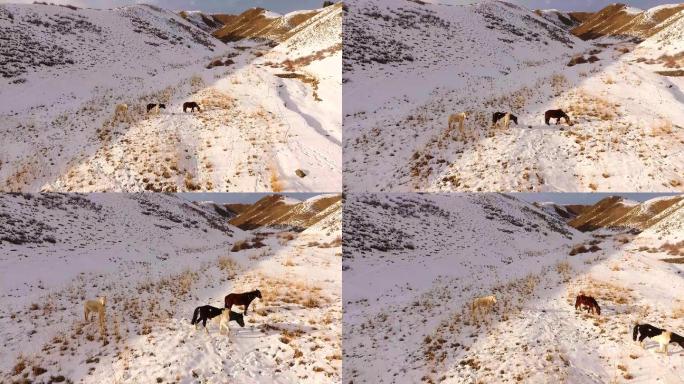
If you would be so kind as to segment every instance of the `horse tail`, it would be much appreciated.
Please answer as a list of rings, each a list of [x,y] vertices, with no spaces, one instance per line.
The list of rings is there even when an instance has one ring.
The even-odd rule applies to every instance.
[[[639,325],[640,324],[636,323],[633,328],[633,340],[635,341],[637,340],[638,330]]]
[[[200,310],[200,307],[197,307],[194,311],[192,320],[191,321],[191,325],[195,325],[198,321],[199,314]]]

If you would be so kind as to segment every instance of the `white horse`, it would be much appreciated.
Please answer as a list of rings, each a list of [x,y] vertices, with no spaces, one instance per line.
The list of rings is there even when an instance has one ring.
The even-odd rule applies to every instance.
[[[490,296],[478,297],[473,300],[471,304],[471,316],[474,321],[476,319],[476,315],[479,313],[485,316],[491,312],[493,308],[497,301],[495,295],[488,295]]]
[[[104,334],[104,330],[106,321],[106,314],[105,309],[106,301],[106,297],[102,296],[104,297],[99,297],[95,300],[87,300],[84,304],[84,313],[85,321],[88,322],[92,320],[92,313],[97,313],[99,322],[100,330],[101,334]]]
[[[459,132],[461,137],[465,138],[465,134],[464,123],[465,120],[468,116],[467,112],[462,112],[460,113],[455,113],[450,115],[448,120],[448,124],[449,130],[453,129],[453,128],[457,123],[458,125]]]
[[[128,105],[126,104],[118,104],[115,110],[114,121],[118,121],[119,119],[123,119],[124,121],[128,121]]]

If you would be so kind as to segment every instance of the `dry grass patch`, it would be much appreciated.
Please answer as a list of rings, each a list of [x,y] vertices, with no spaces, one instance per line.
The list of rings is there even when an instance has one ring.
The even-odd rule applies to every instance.
[[[633,289],[624,287],[618,284],[610,282],[598,280],[591,278],[585,283],[585,288],[580,291],[590,296],[592,296],[603,301],[610,301],[616,304],[626,305],[632,303],[634,299]]]

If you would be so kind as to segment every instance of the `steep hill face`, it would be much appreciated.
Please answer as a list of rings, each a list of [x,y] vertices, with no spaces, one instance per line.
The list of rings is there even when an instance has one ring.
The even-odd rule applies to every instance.
[[[350,3],[344,27],[345,48],[343,67],[345,128],[343,160],[347,191],[407,192],[412,191],[626,191],[680,191],[684,186],[681,171],[684,157],[671,155],[684,150],[681,132],[684,122],[684,110],[680,109],[681,69],[674,67],[667,78],[651,60],[663,55],[656,49],[642,56],[634,42],[617,39],[595,42],[584,41],[553,22],[525,8],[498,1],[483,1],[451,6],[437,3],[366,0]],[[560,108],[571,116],[571,124],[547,125],[544,116],[547,110]],[[510,110],[518,119],[506,129],[492,123],[492,114]],[[451,114],[468,112],[463,128],[448,122]],[[673,7],[651,12],[656,20]],[[670,58],[663,58],[664,65],[670,65]],[[677,26],[674,22],[662,32]],[[623,164],[633,164],[629,171]],[[678,32],[669,39],[675,42]]]
[[[634,38],[642,40],[659,32],[683,16],[680,11],[684,10],[684,4],[672,4],[655,7],[645,11],[622,4],[617,3],[607,6],[587,19],[579,26],[573,29],[572,33],[585,40],[595,39],[606,36]]]
[[[5,194],[0,201],[0,215],[3,219],[0,225],[0,247],[8,251],[12,248],[20,254],[25,247],[75,248],[87,250],[92,247],[117,249],[148,244],[150,257],[161,257],[164,249],[177,247],[187,241],[198,246],[214,238],[231,239],[240,230],[228,224],[224,217],[208,207],[200,206],[177,197],[163,194],[82,195],[45,193],[47,194]],[[103,243],[91,244],[105,238],[112,240],[107,247]],[[101,232],[106,228],[106,234]]]
[[[106,10],[97,10],[39,4],[1,4],[0,9],[0,40],[0,98],[7,101],[0,105],[0,140],[6,147],[0,154],[0,191],[119,191],[123,192],[250,191],[316,191],[341,189],[341,6],[326,7],[307,23],[300,23],[277,50],[264,41],[244,41],[226,44],[194,25],[210,30],[208,15],[190,12],[179,14],[153,6],[136,5]],[[182,107],[187,101],[197,101],[201,110],[185,113]],[[166,107],[157,113],[145,108],[148,103],[164,103]],[[114,112],[120,103],[129,106],[125,116]],[[215,20],[230,22],[228,14]]]
[[[572,207],[562,205],[551,202],[542,202],[538,203],[534,203],[533,205],[553,215],[556,215],[560,217],[565,220],[569,220],[575,218],[578,214],[577,209]]]
[[[348,382],[380,382],[379,377],[395,377],[397,383],[419,382],[427,377],[441,377],[442,370],[468,370],[468,364],[453,356],[465,353],[464,348],[469,344],[465,324],[449,330],[449,325],[468,317],[461,309],[471,298],[494,293],[509,306],[513,305],[512,288],[493,291],[495,283],[519,279],[528,274],[540,273],[566,255],[573,243],[584,240],[585,236],[567,225],[559,218],[532,205],[504,195],[492,194],[348,194],[344,213],[343,286],[345,332],[343,346],[345,363],[343,381]],[[446,376],[446,382],[463,383],[472,381],[472,376],[456,374]],[[393,333],[398,341],[394,343],[382,342]]]
[[[227,23],[232,21],[236,17],[235,15],[221,14],[206,14],[200,11],[180,11],[178,14],[183,18],[206,32],[211,33],[221,28]]]
[[[636,381],[652,382],[665,375],[664,381],[675,383],[684,379],[683,362],[676,359],[677,369],[662,371],[663,355],[655,351],[654,342],[644,348],[634,343],[629,332],[636,319],[682,330],[684,319],[677,315],[682,309],[681,292],[684,287],[682,257],[663,262],[665,251],[649,249],[658,244],[627,231],[606,231],[588,236],[568,227],[560,217],[515,199],[493,194],[394,194],[350,194],[346,195],[343,294],[344,303],[343,382],[391,382],[396,383],[437,382],[454,384],[523,382],[528,383],[568,382],[579,383],[607,382],[616,376],[616,363],[621,366],[618,374]],[[602,308],[600,316],[574,309],[575,296],[582,292],[596,298]],[[489,314],[472,310],[475,299],[492,294],[497,299]],[[641,208],[664,214],[657,199]],[[599,204],[607,208],[630,203],[609,199]],[[680,215],[678,226],[669,226],[670,233],[684,234]],[[592,246],[593,250],[581,253],[573,252],[579,244]],[[670,354],[679,355],[684,349],[672,344]]]
[[[602,228],[632,229],[642,231],[656,225],[662,221],[681,215],[680,209],[684,200],[684,196],[661,197],[641,203],[630,201],[618,196],[614,196],[603,199],[568,223],[573,227],[583,231],[590,231]]]
[[[586,12],[564,12],[554,9],[548,9],[546,10],[535,10],[534,12],[538,15],[544,18],[558,26],[566,30],[570,30],[580,25],[593,14]]]
[[[303,231],[317,224],[321,229],[337,229],[341,228],[339,224],[342,201],[341,195],[321,195],[302,201],[293,200],[281,195],[271,195],[261,199],[238,214],[230,223],[242,229],[247,230],[259,228],[284,228],[296,231]]]
[[[284,234],[274,229],[259,235],[260,249],[236,249],[235,245],[256,237],[231,225],[209,204],[191,202],[170,194],[0,194],[0,344],[4,347],[0,361],[0,382],[43,381],[83,383],[224,382],[228,376],[233,383],[338,383],[341,369],[341,243],[330,241],[342,235],[308,232]],[[251,305],[243,328],[231,321],[228,333],[219,331],[218,323],[209,321],[205,332],[191,324],[195,308],[207,304],[222,308],[226,294],[251,291],[259,288],[263,295]],[[104,318],[84,319],[84,301],[106,296]],[[198,360],[197,350],[205,350]]]

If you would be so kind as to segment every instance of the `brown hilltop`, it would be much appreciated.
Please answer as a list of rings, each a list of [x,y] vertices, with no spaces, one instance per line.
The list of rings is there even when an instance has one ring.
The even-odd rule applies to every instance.
[[[590,231],[602,228],[618,228],[633,229],[641,231],[650,227],[661,221],[673,213],[667,210],[684,199],[684,195],[676,196],[655,199],[640,203],[630,202],[621,197],[615,196],[608,197],[601,200],[594,205],[585,210],[578,216],[569,222],[570,225],[579,230],[584,231]]]
[[[279,42],[288,38],[290,31],[318,14],[321,10],[316,10],[296,14],[288,18],[284,16],[280,16],[273,18],[267,16],[267,11],[262,8],[252,8],[239,15],[226,19],[225,25],[213,33],[214,36],[225,42],[238,41],[246,38],[257,39],[265,39]]]
[[[334,214],[340,214],[335,208],[341,205],[341,195],[330,195],[320,196],[300,202],[288,202],[283,195],[268,195],[255,203],[243,209],[230,223],[244,230],[250,230],[263,227],[288,228],[297,231],[302,231]]]
[[[586,17],[583,23],[577,27],[571,30],[573,34],[585,40],[595,39],[600,37],[609,36],[613,36],[642,39],[653,35],[669,25],[673,22],[670,18],[684,9],[684,4],[680,4],[672,7],[665,7],[650,11],[630,11],[628,5],[617,3],[610,5],[591,15],[581,15],[578,17]],[[675,19],[682,16],[678,15]]]

